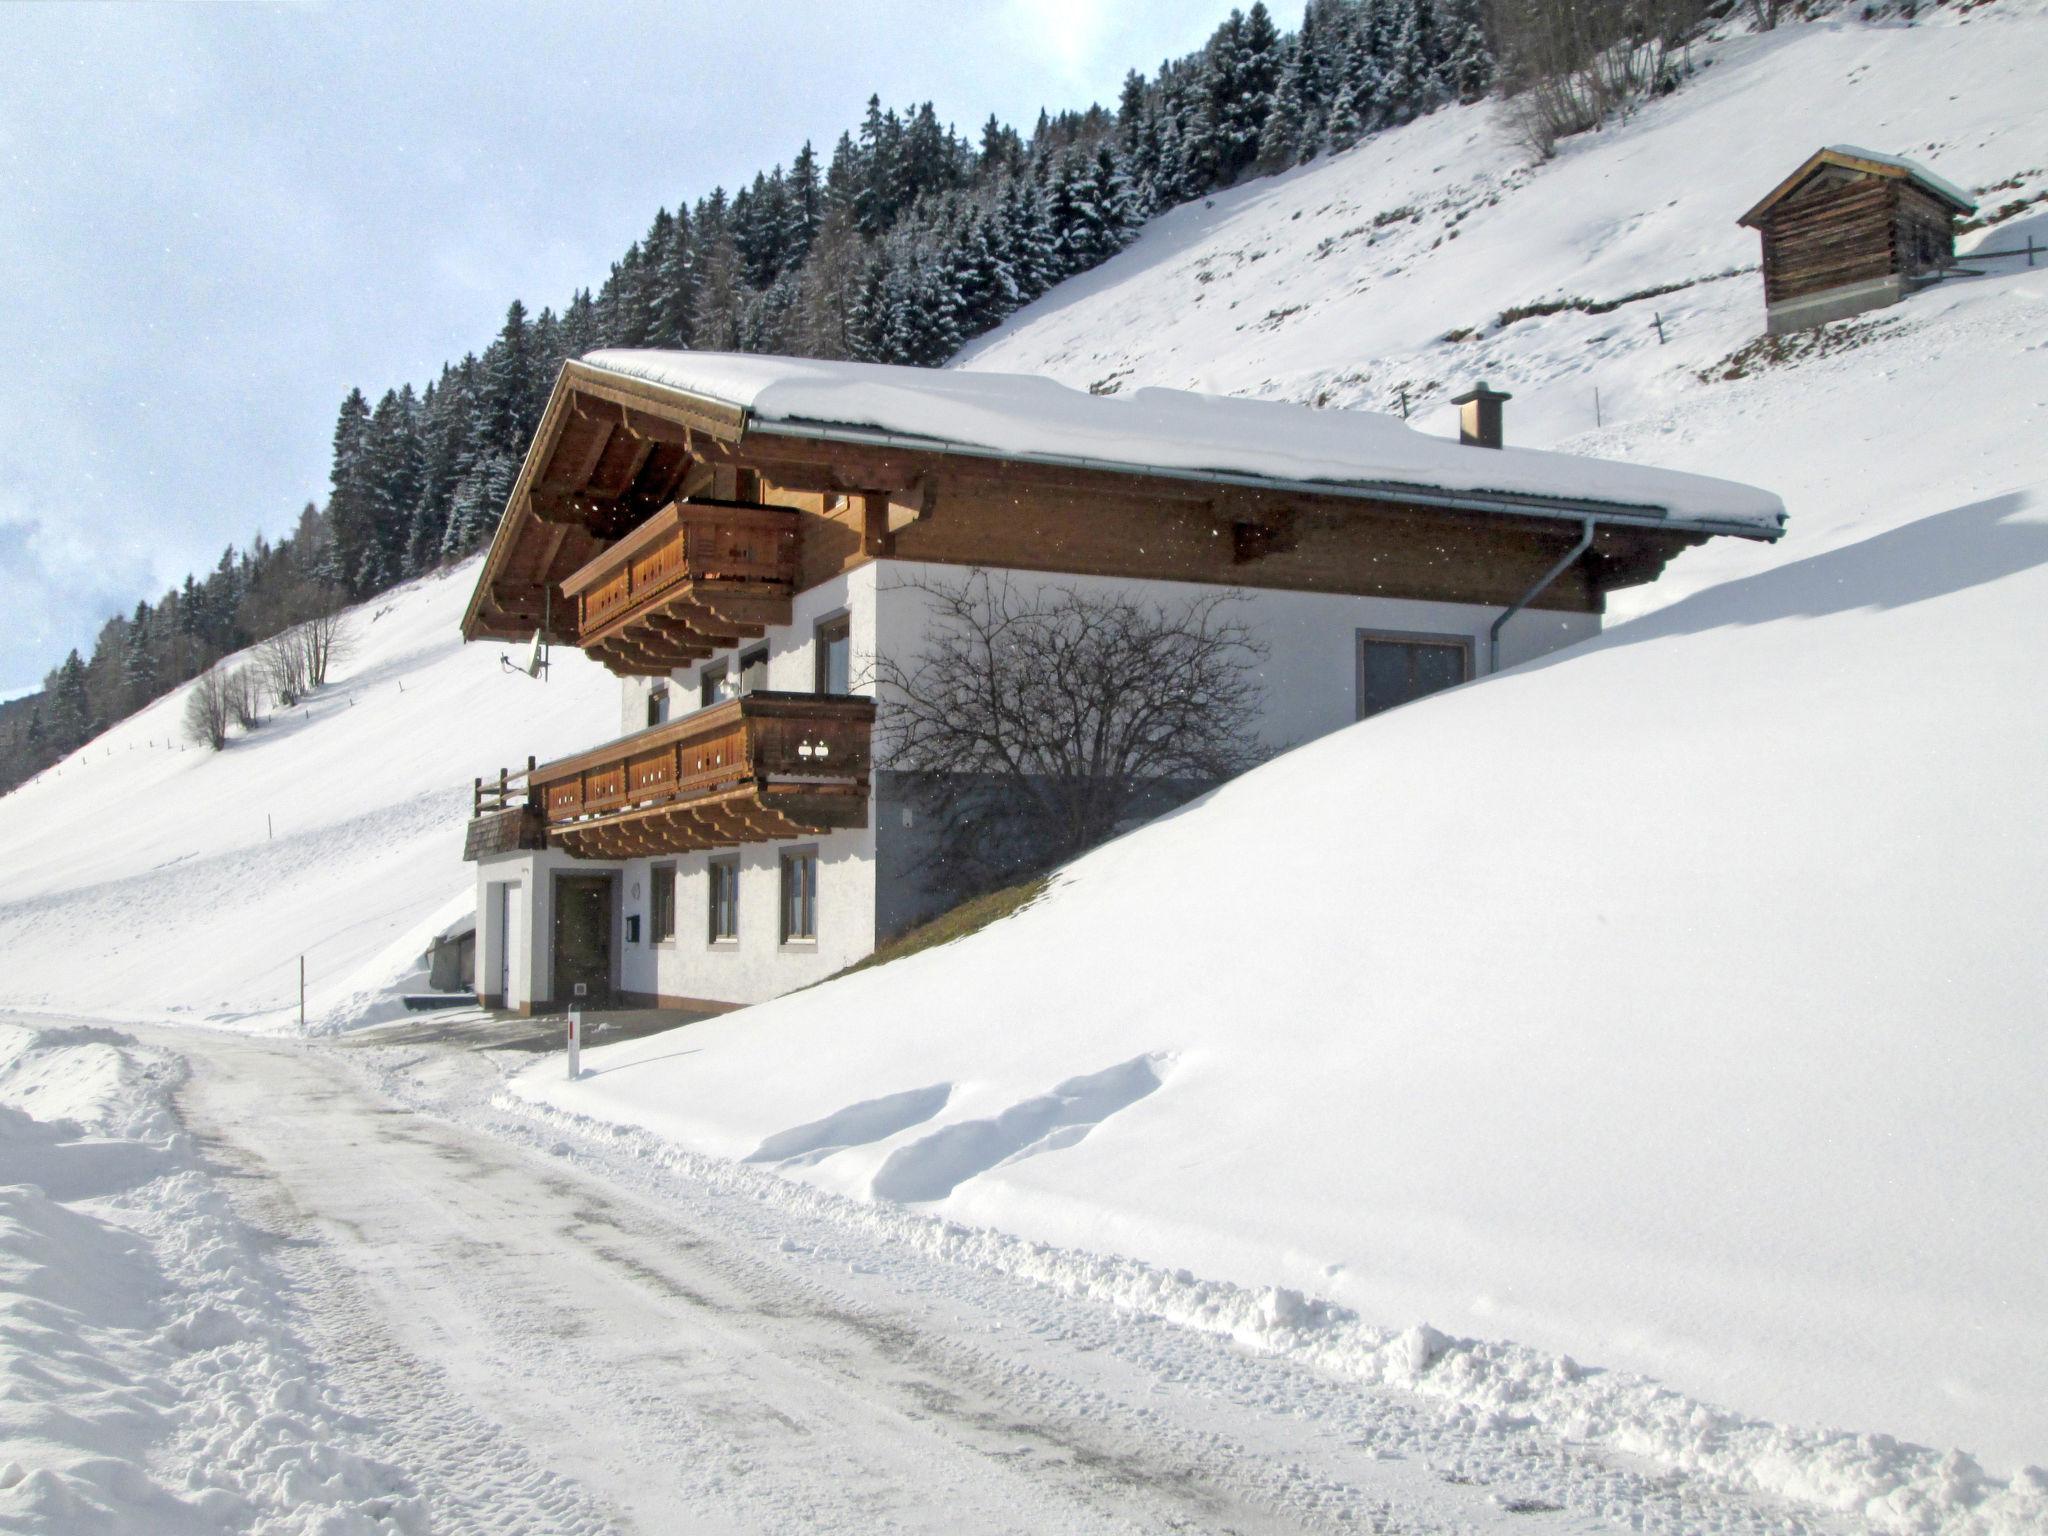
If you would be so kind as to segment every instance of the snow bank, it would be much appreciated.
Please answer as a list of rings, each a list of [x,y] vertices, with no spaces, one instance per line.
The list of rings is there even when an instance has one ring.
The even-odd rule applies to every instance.
[[[494,646],[463,646],[457,624],[477,572],[474,561],[388,593],[349,614],[355,648],[323,691],[214,754],[182,740],[183,688],[119,725],[0,801],[0,845],[8,848],[8,878],[0,890],[0,1004],[127,1018],[199,1018],[257,1026],[296,1027],[300,955],[306,955],[309,1022],[315,1029],[373,1018],[430,940],[474,904],[473,868],[460,860],[472,778],[619,734],[617,681],[576,652],[559,652],[545,684],[503,670]]]
[[[400,1471],[348,1449],[357,1426],[325,1401],[256,1237],[241,1225],[178,1124],[168,1101],[182,1064],[109,1030],[0,1024],[0,1293],[0,1526],[23,1533],[218,1532],[424,1532],[425,1512]]]
[[[1784,505],[1770,492],[1720,479],[1522,449],[1488,450],[1417,432],[1395,416],[1362,410],[1316,411],[1303,406],[1159,388],[1139,389],[1127,397],[1102,397],[1044,377],[746,355],[648,350],[607,350],[584,358],[591,366],[746,408],[753,424],[799,431],[815,425],[855,429],[1014,457],[1088,462],[1111,467],[1218,473],[1265,481],[1542,497],[1599,502],[1773,536],[1784,521]]]
[[[2048,1037],[2035,1027],[2048,985],[2048,792],[2038,772],[2048,680],[2018,664],[2048,602],[2048,494],[2036,489],[1966,506],[1685,601],[1554,659],[1427,700],[1302,748],[1075,864],[1045,899],[976,938],[689,1029],[688,1052],[664,1037],[586,1053],[593,1075],[573,1086],[542,1066],[517,1081],[535,1101],[646,1127],[703,1153],[773,1161],[823,1189],[917,1202],[952,1218],[1221,1280],[1317,1295],[1385,1329],[1410,1321],[1643,1373],[1684,1394],[1789,1422],[1877,1431],[1980,1453],[2002,1471],[2048,1456],[2048,1294],[2033,1209],[2048,1207]],[[1778,1491],[1809,1493],[1817,1465],[1789,1449]],[[1848,1503],[1886,1520],[1880,1480],[1858,1479]]]

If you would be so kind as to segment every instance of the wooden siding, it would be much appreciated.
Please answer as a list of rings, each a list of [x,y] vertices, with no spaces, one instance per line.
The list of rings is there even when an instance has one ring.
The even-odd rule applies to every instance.
[[[866,824],[875,702],[867,697],[752,693],[574,756],[532,768],[523,778],[534,816],[544,818],[548,841],[580,857],[620,857],[683,852],[816,834]]]
[[[1776,305],[1843,286],[1902,274],[1915,275],[1953,263],[1953,214],[1941,203],[1912,183],[1827,167],[1770,209],[1760,218],[1766,302]]]
[[[1775,304],[1847,284],[1886,277],[1896,270],[1893,243],[1897,188],[1891,181],[1861,177],[1845,185],[1830,185],[1789,197],[1770,212],[1761,224],[1766,301]]]

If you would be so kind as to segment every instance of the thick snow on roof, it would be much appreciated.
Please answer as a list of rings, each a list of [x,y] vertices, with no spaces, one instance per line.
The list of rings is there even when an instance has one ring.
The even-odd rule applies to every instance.
[[[744,408],[755,426],[797,432],[820,427],[919,439],[938,445],[1007,456],[1350,487],[1396,486],[1438,493],[1553,498],[1567,502],[1653,509],[1676,520],[1711,524],[1735,532],[1775,535],[1784,521],[1783,503],[1770,492],[1731,481],[1538,450],[1476,448],[1417,431],[1393,416],[1154,388],[1100,397],[1043,377],[735,354],[646,350],[603,350],[582,359],[591,367]]]
[[[1953,183],[1908,158],[1846,144],[1829,145],[1830,152],[1890,166],[1903,172],[1929,189],[1951,199],[1963,209],[1975,209],[1975,199]]]

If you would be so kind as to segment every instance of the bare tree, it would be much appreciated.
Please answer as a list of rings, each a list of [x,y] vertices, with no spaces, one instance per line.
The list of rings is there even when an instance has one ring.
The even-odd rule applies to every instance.
[[[268,638],[259,648],[257,662],[264,684],[281,707],[290,707],[308,691],[305,653],[295,627]]]
[[[1611,115],[1626,116],[1646,97],[1667,92],[1687,72],[1682,51],[1706,17],[1706,0],[1488,0],[1488,27],[1495,41],[1500,85],[1507,99],[1509,114],[1525,141],[1540,157],[1548,158],[1559,138],[1596,128]]]
[[[192,683],[184,713],[184,728],[188,739],[218,751],[224,747],[233,710],[231,695],[232,683],[227,673],[217,666],[199,675]]]
[[[245,731],[252,730],[262,723],[260,690],[253,672],[247,668],[237,668],[225,674],[224,684],[228,708],[234,722]]]
[[[929,617],[923,653],[911,666],[879,662],[881,767],[904,773],[939,829],[931,858],[942,882],[962,894],[1068,859],[1114,835],[1137,809],[1162,810],[1252,766],[1263,755],[1257,732],[1258,665],[1266,649],[1232,611],[1243,595],[1225,589],[1157,605],[1123,592],[1091,593],[1070,585],[1029,582],[977,569],[962,580],[911,579],[899,585],[926,595]]]
[[[308,620],[296,627],[302,638],[307,684],[311,689],[324,686],[331,666],[346,659],[353,652],[354,636],[345,610],[337,609]]]

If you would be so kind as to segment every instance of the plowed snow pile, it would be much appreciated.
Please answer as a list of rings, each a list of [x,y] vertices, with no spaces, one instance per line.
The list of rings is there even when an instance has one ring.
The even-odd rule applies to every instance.
[[[109,1030],[0,1026],[0,1379],[0,1524],[10,1531],[67,1536],[204,1533],[425,1532],[425,1510],[403,1472],[360,1451],[363,1424],[333,1408],[292,1328],[292,1310],[262,1254],[263,1239],[241,1225],[169,1107],[181,1063]]]

